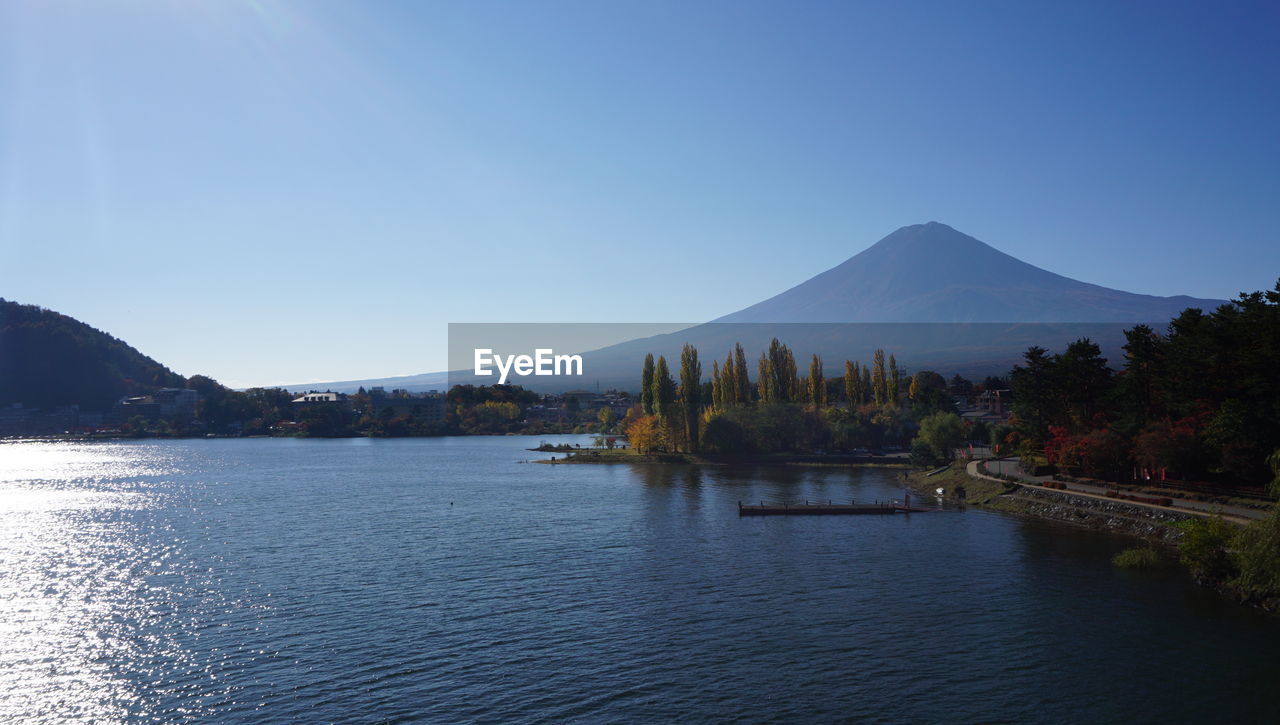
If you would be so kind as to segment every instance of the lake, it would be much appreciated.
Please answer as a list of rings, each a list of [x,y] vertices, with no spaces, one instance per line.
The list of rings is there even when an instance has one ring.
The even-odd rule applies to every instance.
[[[1116,570],[1108,560],[1133,540],[976,510],[891,516],[738,518],[737,501],[901,498],[900,472],[883,469],[534,465],[536,437],[466,437],[392,440],[270,439],[0,444],[0,721],[455,722],[879,721],[1028,722],[1278,721],[1280,709],[1267,693],[1280,676],[1280,622],[1198,589],[1180,570],[1153,573]],[[588,443],[582,436],[544,439]]]

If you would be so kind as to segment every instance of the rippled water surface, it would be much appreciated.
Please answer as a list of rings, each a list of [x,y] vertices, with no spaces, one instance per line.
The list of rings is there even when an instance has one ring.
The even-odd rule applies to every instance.
[[[1189,585],[1180,573],[1138,574],[1113,569],[1108,558],[1131,541],[974,511],[903,516],[739,519],[736,501],[900,498],[893,471],[525,465],[527,437],[398,440],[234,440],[77,444],[0,444],[0,721],[261,722],[831,720],[932,721],[1278,721],[1271,688],[1280,674],[1280,625]]]

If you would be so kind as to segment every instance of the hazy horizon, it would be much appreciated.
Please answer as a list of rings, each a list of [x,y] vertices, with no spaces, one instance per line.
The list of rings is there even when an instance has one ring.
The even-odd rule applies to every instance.
[[[1273,230],[1280,166],[1280,64],[1271,38],[1280,10],[1263,2],[1211,7],[1195,3],[1078,4],[1051,8],[1012,3],[810,4],[725,3],[618,5],[555,3],[533,5],[145,0],[114,8],[82,0],[0,5],[0,157],[0,296],[61,311],[108,332],[184,375],[208,374],[232,386],[377,378],[444,370],[447,322],[711,320],[766,299],[842,262],[902,226],[938,220],[1035,266],[1078,280],[1136,293],[1230,299],[1241,291],[1271,288],[1280,272],[1280,249]]]

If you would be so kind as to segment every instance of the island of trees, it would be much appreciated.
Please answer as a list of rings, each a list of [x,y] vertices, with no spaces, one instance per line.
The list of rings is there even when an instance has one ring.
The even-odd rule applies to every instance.
[[[870,364],[845,360],[842,377],[826,378],[822,357],[811,355],[806,374],[800,375],[794,352],[776,337],[750,368],[742,344],[735,345],[722,361],[712,360],[709,380],[705,380],[699,350],[691,345],[683,347],[675,374],[665,357],[647,356],[641,372],[640,404],[623,421],[632,448],[639,453],[670,452],[727,456],[784,453],[850,453],[911,446],[916,461],[927,464],[948,459],[967,436],[987,437],[985,424],[963,425],[956,413],[955,388],[972,392],[973,386],[957,376],[950,384],[937,372],[922,371],[907,377],[893,355],[877,349]],[[992,377],[986,385],[1000,385],[1004,382]]]

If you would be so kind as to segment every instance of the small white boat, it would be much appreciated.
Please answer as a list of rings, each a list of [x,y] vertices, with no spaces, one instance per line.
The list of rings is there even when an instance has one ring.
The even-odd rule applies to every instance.
[[[941,487],[937,487],[939,488],[936,488],[936,494],[939,496],[943,496],[945,493],[945,489]]]

